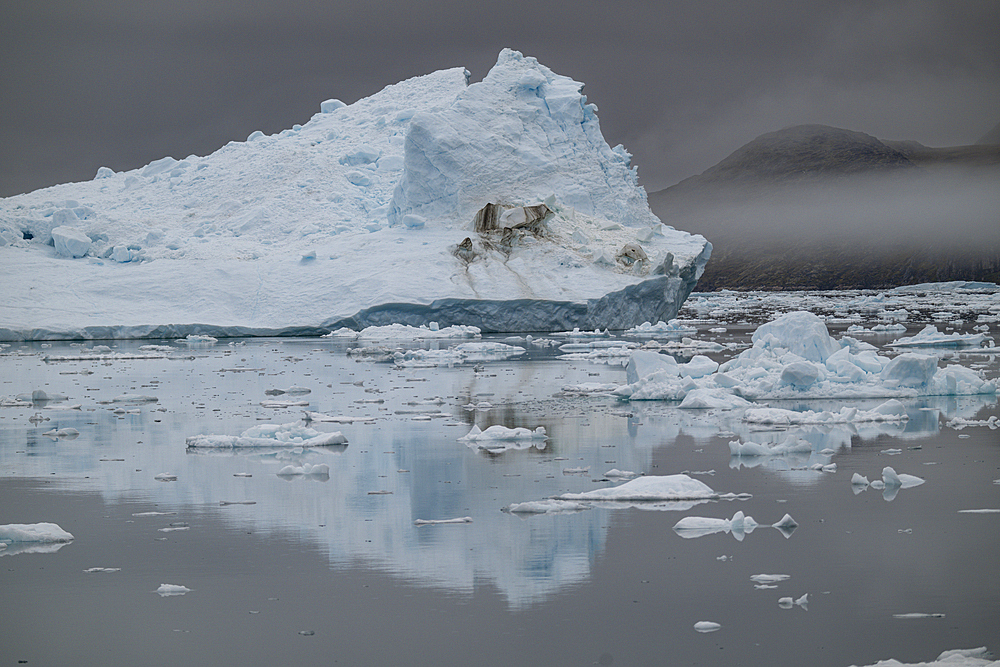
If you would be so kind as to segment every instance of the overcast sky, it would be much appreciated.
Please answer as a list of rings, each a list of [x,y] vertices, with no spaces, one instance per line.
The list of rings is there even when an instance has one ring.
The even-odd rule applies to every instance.
[[[633,153],[643,183],[651,192],[702,171],[760,134],[798,123],[821,123],[862,131],[884,139],[912,139],[931,146],[972,144],[1000,121],[1000,5],[996,0],[767,2],[702,0],[683,2],[509,0],[505,2],[440,0],[430,3],[388,1],[250,0],[35,0],[3,3],[0,13],[0,137],[0,197],[93,176],[101,165],[127,171],[164,156],[205,155],[256,130],[273,133],[308,120],[324,99],[337,98],[350,103],[400,80],[446,67],[464,66],[481,80],[505,45],[535,57],[555,71],[585,83],[589,101],[597,103],[603,132],[610,145],[622,143]]]

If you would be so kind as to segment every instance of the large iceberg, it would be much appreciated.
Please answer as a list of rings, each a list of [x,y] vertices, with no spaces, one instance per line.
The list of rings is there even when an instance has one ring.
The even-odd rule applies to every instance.
[[[256,132],[205,157],[163,158],[127,173],[101,168],[93,181],[60,185],[0,201],[0,282],[8,286],[0,311],[0,339],[179,337],[190,335],[318,335],[340,328],[386,325],[467,325],[490,331],[622,328],[673,318],[698,279],[712,249],[706,239],[666,227],[651,213],[627,150],[604,142],[594,107],[581,92],[583,86],[514,51],[505,50],[483,81],[471,84],[464,68],[447,69],[398,83],[351,105],[328,99],[308,122],[271,136]]]

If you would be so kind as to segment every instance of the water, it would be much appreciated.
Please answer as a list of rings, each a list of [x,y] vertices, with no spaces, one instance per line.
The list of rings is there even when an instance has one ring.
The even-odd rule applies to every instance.
[[[82,410],[0,407],[0,524],[55,521],[77,539],[53,552],[0,555],[3,601],[0,658],[32,664],[132,664],[559,665],[852,665],[885,659],[930,660],[946,649],[985,646],[999,650],[998,514],[959,513],[964,509],[1000,508],[1000,436],[988,427],[949,428],[950,418],[985,419],[998,413],[996,396],[907,400],[908,423],[799,429],[815,453],[761,463],[729,458],[729,440],[765,437],[726,412],[680,411],[671,403],[622,403],[610,397],[567,397],[564,384],[625,381],[621,365],[561,360],[555,347],[533,348],[521,357],[433,368],[401,368],[346,355],[353,343],[327,339],[266,339],[190,347],[167,358],[45,362],[42,358],[81,354],[69,343],[13,345],[0,358],[0,396],[41,390],[65,395]],[[612,468],[654,475],[687,472],[719,492],[750,493],[749,499],[675,507],[640,505],[522,518],[500,510],[509,504],[617,484],[603,477]],[[311,423],[313,429],[344,432],[348,446],[189,453],[184,439],[197,434],[236,435],[256,424],[297,422],[303,409],[262,408],[267,398],[309,401],[308,411],[359,418],[351,423]],[[549,440],[501,452],[483,452],[459,440],[474,424],[547,429]],[[672,528],[684,516],[728,518],[740,510],[763,525],[739,541],[730,533],[683,539]],[[744,312],[698,325],[697,339],[735,346],[712,355],[719,360],[738,354],[753,328]],[[876,480],[885,465],[927,480],[890,498],[874,488],[856,494],[849,482],[854,471]],[[998,376],[997,354],[954,354],[952,360]],[[278,477],[281,466],[328,463],[329,477]],[[154,395],[157,403],[119,405],[107,402],[124,393]],[[789,574],[772,589],[755,589],[752,574]],[[769,526],[787,512],[800,524],[788,538]],[[193,589],[185,595],[162,597],[154,592],[163,582]],[[417,527],[413,521],[467,517],[473,523]],[[777,600],[809,593],[808,607],[780,608]],[[268,397],[267,389],[309,387],[308,395]],[[122,341],[113,350],[133,354],[150,341]],[[834,474],[799,468],[828,460],[838,464]],[[722,624],[717,633],[697,633],[694,624],[706,620]],[[75,439],[43,436],[57,428],[76,428]],[[804,401],[792,408],[826,409],[843,405]],[[486,401],[494,407],[471,411],[466,405]],[[452,341],[407,346],[447,348]],[[176,474],[177,481],[156,481],[159,473]]]

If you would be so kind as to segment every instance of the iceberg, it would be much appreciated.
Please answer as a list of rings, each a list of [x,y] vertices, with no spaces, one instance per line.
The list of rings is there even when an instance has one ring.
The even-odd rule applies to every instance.
[[[0,525],[0,543],[8,544],[15,543],[65,543],[73,540],[74,536],[56,524],[43,522],[32,524],[12,524]]]
[[[102,171],[94,181],[64,184],[0,200],[0,284],[33,286],[31,290],[10,290],[0,307],[0,340],[175,338],[190,336],[321,335],[347,327],[356,331],[372,326],[473,326],[485,332],[621,329],[673,319],[710,259],[711,243],[663,224],[651,212],[628,151],[603,140],[595,106],[587,101],[580,84],[515,51],[505,49],[483,80],[472,84],[465,68],[452,68],[403,81],[348,106],[326,101],[308,122],[270,136],[257,132],[205,156],[166,157],[129,172]]]
[[[622,502],[647,501],[670,501],[715,500],[722,497],[707,485],[684,474],[676,474],[664,476],[646,476],[631,480],[615,487],[603,488],[580,493],[567,493],[554,497],[558,500],[594,501],[618,501]]]
[[[937,356],[906,352],[890,359],[850,339],[836,340],[830,336],[823,319],[806,310],[781,315],[759,327],[752,336],[752,347],[720,365],[713,373],[709,365],[699,372],[691,372],[690,364],[677,365],[657,359],[657,355],[647,350],[634,350],[626,368],[628,383],[614,390],[615,395],[630,400],[659,400],[682,401],[680,407],[708,407],[726,409],[751,408],[747,401],[811,399],[910,398],[914,397],[993,394],[997,393],[997,380],[988,380],[975,370],[954,364],[939,369]],[[784,409],[754,407],[746,412],[748,422],[779,424],[819,424],[902,421],[908,417],[900,401],[887,401],[870,412],[846,406],[838,412],[808,412],[796,414]]]

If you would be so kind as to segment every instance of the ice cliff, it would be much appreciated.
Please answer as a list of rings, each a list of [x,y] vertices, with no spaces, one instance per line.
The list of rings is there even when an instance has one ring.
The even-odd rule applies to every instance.
[[[459,67],[400,82],[351,105],[327,99],[310,121],[269,137],[257,132],[206,157],[164,158],[123,174],[102,166],[92,182],[66,184],[0,200],[0,280],[5,286],[0,312],[0,339],[171,337],[189,335],[316,335],[344,326],[460,324],[496,331],[621,328],[674,317],[701,274],[712,248],[704,239],[663,225],[650,211],[627,152],[603,141],[594,105],[588,104],[579,84],[514,51],[503,50],[494,68],[477,84]]]

